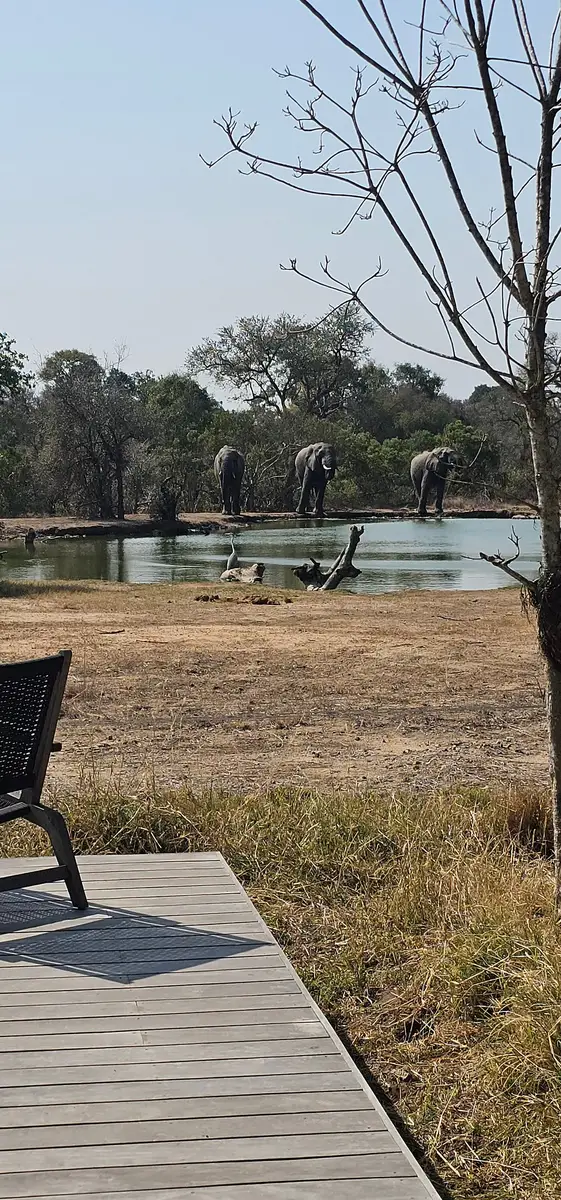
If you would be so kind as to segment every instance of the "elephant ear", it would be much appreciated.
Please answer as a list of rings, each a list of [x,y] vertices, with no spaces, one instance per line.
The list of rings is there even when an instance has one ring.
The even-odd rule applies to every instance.
[[[313,448],[307,458],[307,465],[311,472],[315,471],[318,464],[318,452]]]

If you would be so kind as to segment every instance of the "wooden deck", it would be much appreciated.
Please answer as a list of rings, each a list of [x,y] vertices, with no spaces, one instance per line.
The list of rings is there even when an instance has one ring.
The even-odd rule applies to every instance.
[[[79,861],[91,908],[81,915],[71,908],[60,884],[0,895],[0,1200],[79,1196],[83,1200],[391,1200],[422,1200],[437,1196],[220,854],[84,857]],[[0,874],[11,873],[14,864],[0,860]]]

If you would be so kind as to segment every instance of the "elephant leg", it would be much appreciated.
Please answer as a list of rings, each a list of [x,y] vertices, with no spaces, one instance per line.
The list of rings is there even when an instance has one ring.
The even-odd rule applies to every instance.
[[[241,511],[240,506],[240,496],[241,486],[236,482],[232,488],[232,513],[237,516],[239,516]]]
[[[431,486],[431,471],[424,471],[422,479],[419,498],[418,515],[425,517],[427,514],[427,504],[429,497]]]
[[[306,467],[301,487],[300,499],[296,511],[297,515],[306,516],[309,504],[312,487],[312,478],[309,469]]]
[[[223,505],[222,510],[223,515],[231,515],[231,505],[230,488],[226,479],[223,474],[221,477],[221,492]]]
[[[324,517],[323,501],[327,482],[325,478],[319,482],[315,488],[315,498],[314,515],[318,517]]]
[[[436,497],[435,510],[437,514],[442,515],[443,509],[443,502],[446,482],[445,478],[441,476],[437,476],[436,481]]]

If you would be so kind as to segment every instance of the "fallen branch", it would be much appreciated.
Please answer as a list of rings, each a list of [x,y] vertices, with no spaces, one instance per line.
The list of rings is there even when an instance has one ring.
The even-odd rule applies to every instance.
[[[509,539],[515,547],[515,552],[511,558],[507,558],[500,554],[488,555],[483,552],[480,552],[479,558],[501,570],[523,586],[532,595],[535,588],[535,581],[530,580],[512,568],[511,564],[517,560],[520,554],[520,544],[518,536],[513,529]]]
[[[348,544],[340,553],[330,569],[326,572],[322,571],[321,564],[311,557],[311,566],[307,563],[292,570],[296,577],[311,591],[322,591],[335,590],[344,578],[356,578],[361,574],[360,570],[354,566],[352,560],[358,544],[364,531],[364,527],[351,526]]]

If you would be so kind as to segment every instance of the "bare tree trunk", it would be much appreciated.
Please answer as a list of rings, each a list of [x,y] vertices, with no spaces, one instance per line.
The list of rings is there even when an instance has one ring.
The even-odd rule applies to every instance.
[[[552,786],[555,875],[555,902],[557,913],[561,908],[561,674],[551,663],[546,662],[547,711],[550,767]]]
[[[351,526],[349,541],[327,572],[323,571],[319,562],[311,557],[311,566],[306,563],[297,568],[293,568],[294,575],[306,586],[308,591],[323,591],[334,590],[344,578],[356,578],[361,574],[360,570],[353,565],[353,557],[365,527]]]
[[[360,573],[359,569],[354,567],[353,562],[353,557],[361,537],[364,532],[364,527],[351,526],[349,542],[332,567],[328,577],[322,585],[320,590],[325,591],[336,589],[340,582],[346,577],[356,578]]]
[[[542,544],[542,565],[546,574],[561,570],[561,543],[558,483],[552,457],[546,399],[544,395],[539,402],[528,405],[527,412],[540,516]],[[552,797],[555,873],[555,900],[557,912],[561,907],[561,674],[547,658],[545,667],[547,702],[547,716]]]
[[[122,463],[119,457],[115,464],[117,495],[117,519],[123,521],[125,517],[124,492],[123,473]]]

